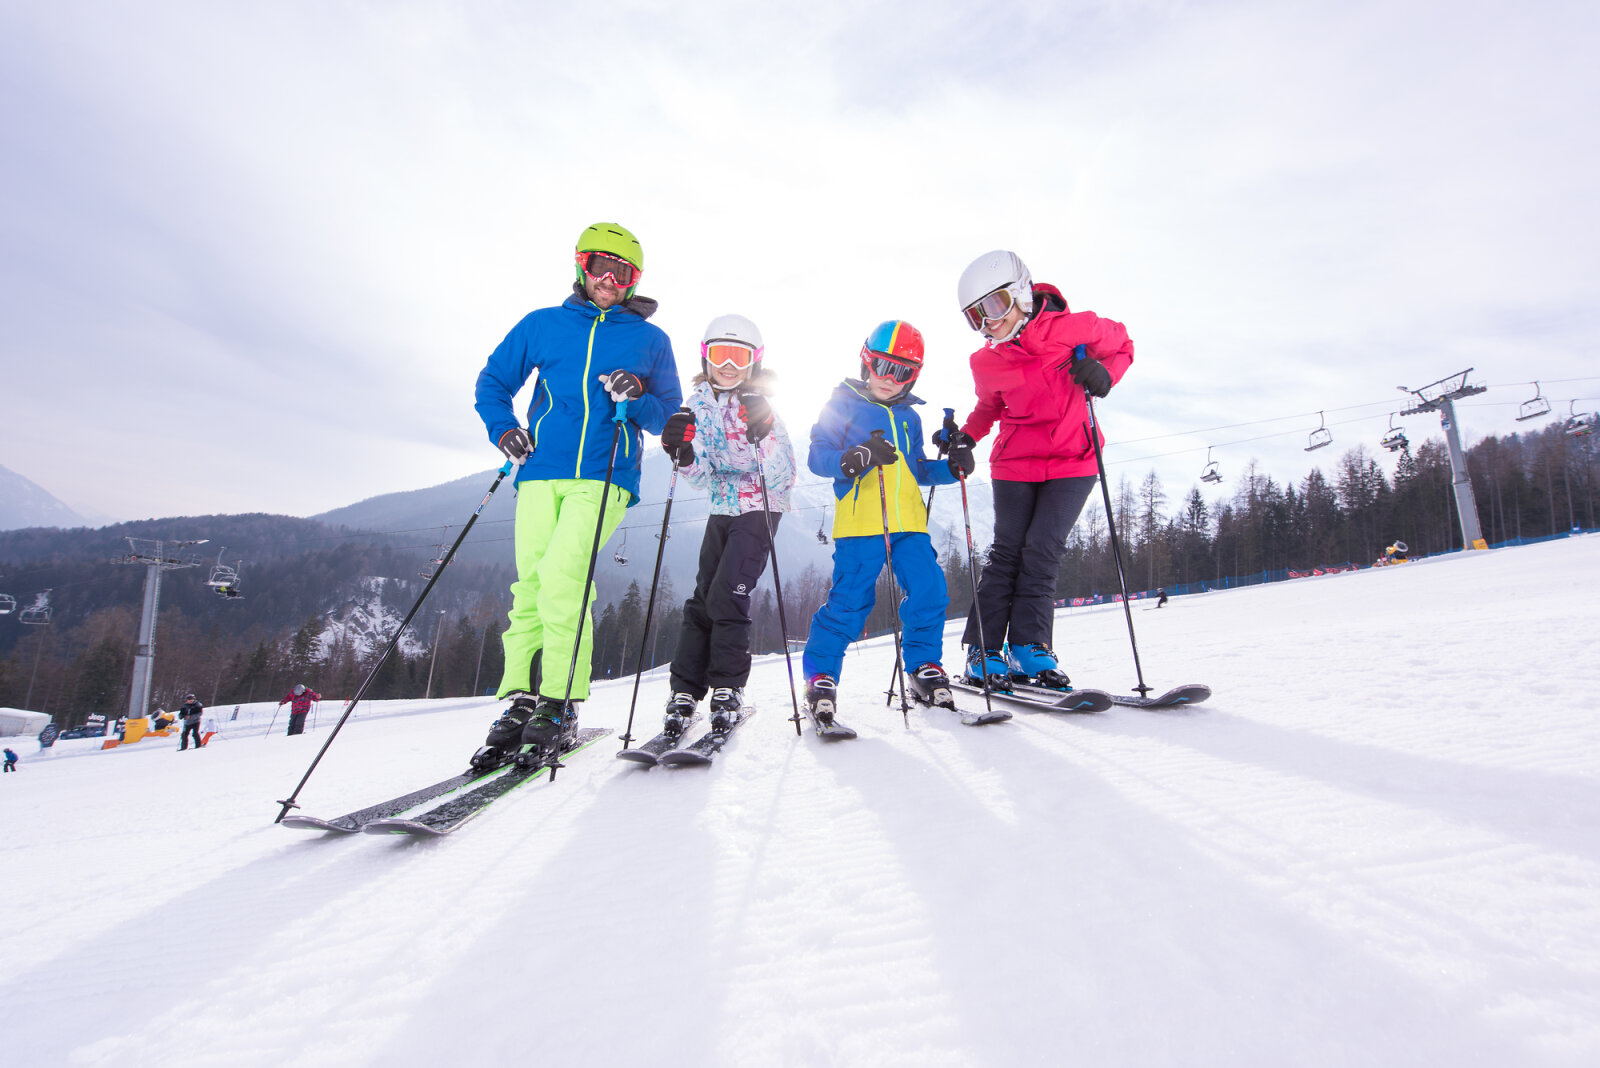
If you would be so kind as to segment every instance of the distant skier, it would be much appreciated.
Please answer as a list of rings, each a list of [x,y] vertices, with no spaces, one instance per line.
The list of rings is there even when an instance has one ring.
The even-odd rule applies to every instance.
[[[711,321],[701,339],[702,366],[684,410],[670,416],[662,433],[662,445],[691,484],[709,491],[710,512],[702,542],[695,589],[683,607],[683,621],[671,667],[671,696],[666,708],[665,731],[680,735],[709,690],[712,729],[730,724],[743,704],[742,690],[750,675],[751,598],[770,556],[770,538],[787,508],[796,473],[795,456],[786,430],[767,397],[771,376],[762,370],[763,339],[755,323],[740,315],[723,315]],[[770,500],[764,501],[760,474],[764,474]]]
[[[1052,650],[1055,588],[1066,540],[1096,482],[1098,467],[1087,427],[1089,419],[1085,393],[1104,398],[1134,362],[1133,344],[1122,324],[1086,311],[1072,312],[1057,287],[1034,283],[1024,262],[1013,252],[998,250],[983,254],[966,268],[958,283],[959,303],[968,325],[983,336],[985,344],[969,357],[978,402],[959,429],[947,420],[943,439],[970,445],[986,437],[997,420],[1001,426],[990,458],[995,519],[994,537],[962,641],[969,649],[965,674],[974,685],[989,677],[1028,679],[1062,690],[1071,685]],[[986,648],[979,647],[979,615]],[[1081,346],[1086,358],[1074,359]]]
[[[1156,592],[1157,593],[1158,601],[1156,608],[1161,608],[1167,603],[1169,598],[1167,593],[1164,588],[1158,588]]]
[[[279,707],[286,703],[290,703],[291,710],[287,731],[287,735],[297,735],[303,733],[306,715],[314,702],[320,701],[321,695],[302,684],[296,684],[290,693],[279,702]]]
[[[589,226],[576,242],[574,291],[558,306],[534,310],[513,327],[487,360],[475,385],[475,407],[491,439],[508,459],[519,462],[514,536],[515,579],[504,644],[504,669],[496,696],[510,702],[471,761],[482,770],[503,764],[526,745],[544,753],[558,752],[577,730],[577,703],[590,694],[593,599],[584,586],[602,510],[602,491],[611,464],[600,544],[607,539],[639,496],[641,432],[659,433],[683,399],[668,335],[647,320],[658,309],[656,300],[635,295],[642,272],[642,249],[634,234],[612,222]],[[537,373],[525,429],[512,406],[515,395]],[[627,403],[613,460],[616,413]]]
[[[204,709],[192,692],[186,695],[185,703],[180,707],[178,715],[183,721],[179,751],[187,749],[189,740],[192,736],[196,748],[203,747],[200,728]]]
[[[17,764],[19,757],[15,751],[8,747],[4,749],[4,763],[3,768],[4,772],[13,772],[17,770]]]

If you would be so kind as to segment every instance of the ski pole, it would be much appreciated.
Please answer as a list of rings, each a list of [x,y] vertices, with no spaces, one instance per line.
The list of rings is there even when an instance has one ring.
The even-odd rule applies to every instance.
[[[969,566],[969,579],[971,591],[971,611],[978,633],[980,651],[981,675],[987,712],[993,712],[989,678],[988,649],[983,630],[983,623],[978,598],[978,588],[976,575],[975,552],[970,520],[970,512],[966,482],[966,474],[958,469],[957,476],[961,487],[962,507]],[[939,455],[944,456],[950,449],[948,433]],[[946,420],[953,420],[954,409],[944,408]]]
[[[501,483],[517,464],[508,460],[499,470],[495,479],[419,596],[357,690],[299,783],[289,797],[278,801],[281,807],[274,822],[280,822],[291,809],[298,808],[297,797],[366,691],[373,682],[384,663],[394,650],[404,632]]]
[[[765,523],[769,537],[769,554],[771,558],[782,640],[791,690],[791,697],[794,713],[792,719],[798,737],[802,734],[797,692],[788,637],[788,630],[775,543],[775,531],[773,527],[766,479],[758,442],[755,446]]]
[[[631,731],[643,668],[644,653],[652,619],[666,541],[670,535],[668,525],[672,508],[679,468],[676,457],[674,457],[661,530],[658,536],[659,542],[644,625],[640,640],[640,647],[627,725],[621,741],[623,750],[629,748],[632,743]]]
[[[318,715],[320,708],[320,700],[317,700],[313,705],[312,713],[313,729],[314,731],[318,724]]]
[[[1088,419],[1085,428],[1091,442],[1096,459],[1106,512],[1109,536],[1115,562],[1138,683],[1134,690],[1141,696],[1146,696],[1151,688],[1144,683],[1129,599],[1123,559],[1113,517],[1113,508],[1099,436],[1093,396],[1085,386],[1084,395],[1087,407]],[[1087,358],[1086,345],[1080,344],[1074,350],[1073,363]]]
[[[909,729],[909,707],[905,693],[904,668],[900,630],[899,605],[899,596],[892,565],[892,547],[887,514],[886,481],[881,464],[878,468],[881,512],[886,555],[885,564],[888,574],[892,630],[894,638],[895,654],[895,669],[899,682],[903,719]],[[892,704],[894,693],[893,680],[886,692],[886,706]],[[876,439],[883,440],[883,430],[873,430],[871,436]]]
[[[601,496],[599,514],[596,525],[589,564],[582,593],[579,612],[577,617],[574,640],[562,710],[563,717],[570,713],[571,695],[575,680],[576,666],[580,650],[583,626],[589,608],[589,595],[595,571],[614,468],[617,446],[625,419],[628,401],[624,399],[616,402],[609,459]],[[554,780],[559,763],[559,752],[556,761],[550,765],[550,780]]]
[[[962,505],[969,564],[969,578],[971,590],[972,606],[971,611],[977,627],[980,649],[981,675],[987,711],[993,712],[989,677],[988,650],[983,630],[983,622],[978,597],[974,546],[971,528],[966,481],[966,475],[962,473],[958,475],[962,493]]]
[[[275,725],[276,716],[283,706],[281,701],[276,708],[269,722],[269,727],[267,732],[262,736],[265,737],[270,736],[272,730]]]

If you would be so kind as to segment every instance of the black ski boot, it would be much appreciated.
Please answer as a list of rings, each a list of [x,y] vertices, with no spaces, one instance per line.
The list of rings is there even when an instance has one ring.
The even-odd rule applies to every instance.
[[[697,715],[697,701],[692,694],[684,692],[674,692],[666,705],[663,732],[675,740],[681,738]]]
[[[520,764],[533,765],[541,763],[554,764],[561,753],[571,746],[577,732],[577,711],[575,705],[541,695],[521,734],[522,751],[518,758]]]
[[[926,705],[943,707],[954,710],[956,706],[948,677],[939,663],[927,663],[915,671],[906,673],[911,696],[916,700]]]
[[[495,722],[488,733],[484,746],[480,747],[470,760],[470,765],[475,771],[486,772],[491,771],[511,761],[516,755],[522,743],[523,732],[526,724],[535,711],[536,703],[532,695],[518,692],[510,695],[511,704]]]
[[[728,687],[717,687],[712,690],[710,698],[710,730],[715,733],[725,733],[738,716],[743,705],[743,697],[741,689]]]
[[[834,723],[837,696],[836,679],[826,674],[818,674],[808,681],[804,699],[805,708],[814,721],[821,727],[831,727]]]

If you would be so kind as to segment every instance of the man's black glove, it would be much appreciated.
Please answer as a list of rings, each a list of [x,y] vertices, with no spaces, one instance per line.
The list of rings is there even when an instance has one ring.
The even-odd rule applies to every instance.
[[[898,461],[899,457],[893,445],[879,434],[875,434],[866,442],[855,446],[845,452],[841,459],[840,468],[845,477],[853,479],[874,466],[889,466]]]
[[[691,443],[695,437],[697,425],[694,415],[686,408],[678,411],[668,418],[661,434],[661,443],[663,448],[673,459],[676,466],[688,466],[694,462],[695,453]]]
[[[526,430],[518,426],[504,432],[500,437],[497,443],[498,447],[509,460],[520,463],[526,460],[533,450],[531,439]]]
[[[613,401],[618,402],[635,400],[644,395],[644,384],[640,378],[628,371],[620,370],[607,375],[600,375],[599,380],[610,394]]]
[[[763,394],[751,392],[740,395],[739,415],[746,425],[746,438],[752,445],[758,444],[772,432],[775,416],[769,401]]]
[[[1091,357],[1074,360],[1070,366],[1070,374],[1074,382],[1084,388],[1094,397],[1103,398],[1107,395],[1112,385],[1111,375],[1102,363]]]
[[[964,442],[955,445],[948,450],[948,464],[952,474],[962,478],[972,475],[975,469],[975,461],[972,446],[966,443],[972,440],[957,429],[956,433]]]

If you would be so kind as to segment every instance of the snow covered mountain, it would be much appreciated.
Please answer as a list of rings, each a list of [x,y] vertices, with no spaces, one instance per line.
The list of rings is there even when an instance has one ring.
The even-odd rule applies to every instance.
[[[1582,1066],[1600,1060],[1600,720],[1581,698],[1598,684],[1600,537],[1586,537],[1188,597],[1135,613],[1145,678],[1158,686],[1203,679],[1217,695],[1199,708],[1069,716],[1021,712],[1008,724],[968,729],[941,712],[883,707],[892,643],[861,643],[846,660],[841,711],[862,737],[832,744],[795,732],[782,656],[759,661],[747,693],[761,711],[709,769],[645,769],[613,759],[615,734],[441,842],[312,835],[271,824],[338,717],[330,700],[307,735],[287,738],[269,703],[220,710],[220,735],[202,751],[177,754],[173,738],[101,752],[94,738],[23,751],[19,773],[5,775],[0,859],[12,921],[0,927],[0,987],[8,1058],[17,1064],[436,1065],[879,1065]],[[308,813],[332,816],[459,771],[498,709],[491,700],[374,703],[358,709],[298,798]],[[1122,611],[1109,605],[1060,613],[1055,644],[1078,681],[1126,692],[1134,680]],[[632,685],[599,683],[582,721],[623,732]],[[653,730],[667,683],[647,678],[633,729]],[[132,822],[105,809],[105,798],[157,797],[161,805]]]
[[[0,465],[0,531],[33,527],[77,527],[90,526],[90,522],[42,488],[20,474]]]

